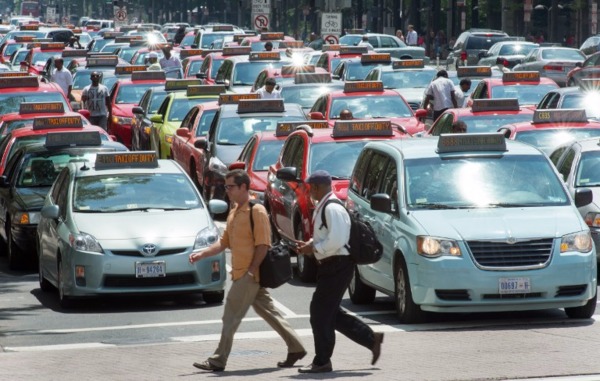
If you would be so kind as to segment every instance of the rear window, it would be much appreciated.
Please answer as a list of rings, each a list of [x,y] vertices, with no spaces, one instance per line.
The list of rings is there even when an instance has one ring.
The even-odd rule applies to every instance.
[[[498,35],[492,36],[473,36],[469,37],[466,43],[466,50],[488,50],[491,46],[497,42],[502,41],[507,39],[509,37]]]
[[[572,49],[547,49],[542,51],[542,59],[553,60],[584,60],[585,56],[578,50]]]

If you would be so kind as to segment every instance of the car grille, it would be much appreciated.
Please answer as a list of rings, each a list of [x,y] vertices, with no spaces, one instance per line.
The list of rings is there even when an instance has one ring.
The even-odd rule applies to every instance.
[[[110,288],[133,287],[149,287],[168,286],[179,285],[194,284],[195,280],[194,275],[190,273],[184,273],[182,274],[173,274],[162,277],[137,278],[134,276],[126,276],[112,275],[106,276],[104,283],[104,287]]]
[[[475,261],[482,268],[498,270],[504,268],[513,270],[515,269],[538,268],[545,267],[549,262],[552,254],[553,238],[543,239],[521,241],[511,244],[506,242],[488,241],[468,241],[467,243]]]
[[[140,251],[134,250],[118,250],[110,252],[114,255],[123,256],[146,257]],[[174,248],[172,249],[167,249],[158,251],[154,256],[161,256],[179,254],[186,252],[186,248]]]
[[[577,296],[583,294],[586,290],[587,289],[587,285],[583,284],[580,285],[562,286],[559,287],[555,296],[556,297],[564,297]]]
[[[438,298],[443,300],[456,301],[463,300],[467,301],[471,299],[467,290],[461,289],[448,290],[446,289],[436,289],[435,291]]]

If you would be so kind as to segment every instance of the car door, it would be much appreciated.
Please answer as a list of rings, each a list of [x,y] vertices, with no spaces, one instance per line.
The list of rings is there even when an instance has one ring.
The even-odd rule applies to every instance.
[[[14,174],[18,169],[23,158],[23,152],[19,149],[7,163],[3,175],[1,177],[4,184],[0,186],[0,214],[2,222],[0,229],[0,232],[5,240],[5,242],[9,242],[7,238],[9,233],[8,230],[10,227],[8,221],[10,221],[11,215],[10,205],[12,204],[14,191]]]
[[[50,202],[44,205],[55,205],[59,206],[59,217],[55,219],[44,218],[38,228],[39,240],[39,246],[41,250],[40,259],[44,269],[44,274],[47,279],[54,284],[57,284],[57,273],[58,253],[61,252],[60,248],[68,247],[69,228],[65,225],[69,180],[69,172],[68,168],[64,168],[59,175],[49,193]]]
[[[191,172],[190,163],[191,151],[187,147],[187,143],[192,137],[188,138],[184,138],[175,134],[173,141],[173,146],[172,151],[173,159],[179,163],[191,177],[192,174]],[[194,123],[198,115],[199,111],[199,107],[192,107],[192,109],[187,113],[182,121],[180,128],[184,128],[188,130],[191,134]]]

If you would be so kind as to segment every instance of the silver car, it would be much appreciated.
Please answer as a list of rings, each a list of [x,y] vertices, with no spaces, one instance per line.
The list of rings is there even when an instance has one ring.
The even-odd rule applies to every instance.
[[[478,65],[483,66],[493,66],[498,64],[510,69],[523,60],[532,49],[539,47],[539,45],[531,42],[523,41],[501,41],[494,44],[487,52],[483,52],[479,54],[480,59],[479,60]]]
[[[567,83],[567,76],[570,71],[576,67],[577,63],[581,64],[587,57],[578,49],[562,47],[556,47],[539,47],[532,50],[525,58],[522,62],[514,67],[512,71],[538,71],[541,76],[547,77],[553,79],[559,86],[564,87]]]
[[[78,298],[105,295],[161,293],[202,293],[205,303],[218,303],[223,300],[226,275],[224,253],[219,254],[193,264],[189,264],[189,256],[192,251],[207,247],[219,239],[219,233],[200,194],[182,168],[173,161],[157,160],[153,152],[140,151],[110,154],[97,154],[95,162],[72,162],[58,176],[45,201],[37,231],[40,288],[45,291],[58,288],[61,307],[67,308]],[[222,213],[228,208],[223,201],[212,201],[213,212]]]

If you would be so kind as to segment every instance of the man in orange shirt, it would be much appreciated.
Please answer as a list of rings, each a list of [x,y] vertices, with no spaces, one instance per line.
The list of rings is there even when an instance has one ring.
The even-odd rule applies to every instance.
[[[228,293],[222,318],[223,324],[220,341],[215,353],[203,362],[194,362],[194,366],[200,369],[210,371],[224,371],[232,347],[234,334],[250,306],[282,337],[288,347],[287,359],[276,364],[280,367],[291,367],[307,354],[296,332],[273,306],[273,301],[268,291],[259,284],[259,268],[271,244],[271,235],[269,217],[263,205],[257,204],[250,208],[250,198],[249,194],[250,178],[244,170],[233,170],[227,173],[225,180],[225,188],[229,199],[235,204],[229,212],[225,230],[220,240],[204,250],[190,254],[190,263],[215,255],[228,248],[231,250],[233,283]],[[251,227],[250,212],[254,223],[254,232]]]

